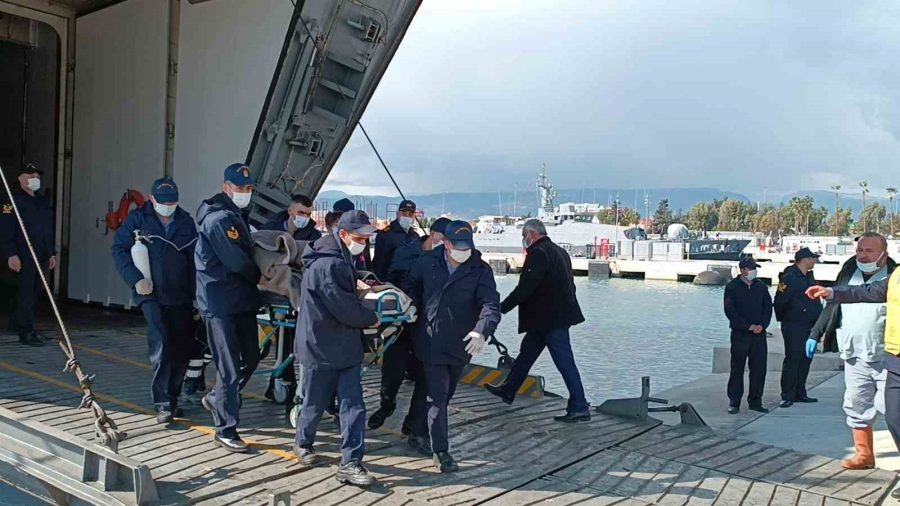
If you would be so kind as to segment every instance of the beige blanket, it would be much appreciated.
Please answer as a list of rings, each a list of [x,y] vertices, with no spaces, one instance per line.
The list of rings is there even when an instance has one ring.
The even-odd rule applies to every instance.
[[[307,243],[306,241],[297,241],[289,234],[285,232],[264,230],[252,233],[253,245],[252,257],[262,274],[260,289],[275,293],[289,298],[292,307],[297,308],[300,302],[300,292],[301,270],[300,256]]]

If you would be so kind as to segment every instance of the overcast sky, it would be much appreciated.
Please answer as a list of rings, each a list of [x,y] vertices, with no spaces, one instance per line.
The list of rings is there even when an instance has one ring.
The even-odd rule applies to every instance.
[[[822,1],[702,0],[425,0],[362,119],[405,192],[488,191],[531,183],[542,162],[546,162],[556,187],[711,187],[739,191],[756,199],[765,187],[771,195],[840,184],[849,189],[865,178],[878,194],[884,186],[900,186],[900,3],[894,0],[838,2]],[[361,134],[355,134],[326,185],[326,189],[385,194],[395,193]]]

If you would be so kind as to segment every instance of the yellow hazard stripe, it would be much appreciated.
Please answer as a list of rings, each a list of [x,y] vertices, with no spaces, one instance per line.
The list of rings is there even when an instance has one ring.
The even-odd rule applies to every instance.
[[[522,384],[522,386],[517,390],[517,395],[523,395],[536,383],[535,379],[531,377],[527,377]]]
[[[493,370],[478,382],[479,386],[482,386],[488,383],[492,383],[492,382],[503,374],[500,370]]]
[[[470,371],[461,379],[461,382],[465,384],[471,384],[475,382],[481,375],[485,370],[485,368],[475,366],[477,367],[472,367]]]

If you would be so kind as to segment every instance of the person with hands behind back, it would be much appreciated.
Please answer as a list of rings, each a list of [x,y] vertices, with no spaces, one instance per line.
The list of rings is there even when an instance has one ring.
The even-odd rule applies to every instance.
[[[772,310],[772,299],[766,285],[756,278],[758,265],[752,257],[746,257],[739,262],[740,276],[727,283],[724,293],[724,312],[729,321],[731,332],[731,367],[727,390],[729,401],[728,413],[733,414],[738,413],[744,390],[744,374],[745,364],[749,364],[750,371],[748,401],[750,410],[765,413],[769,411],[762,406],[762,397],[765,383],[767,354],[766,329],[771,322]]]

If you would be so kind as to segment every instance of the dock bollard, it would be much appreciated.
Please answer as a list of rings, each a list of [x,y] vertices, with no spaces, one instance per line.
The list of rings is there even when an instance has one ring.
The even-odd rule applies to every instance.
[[[611,271],[610,270],[609,262],[607,261],[592,260],[588,262],[588,275],[589,279],[609,279]]]
[[[509,264],[506,258],[501,259],[490,259],[489,264],[494,274],[504,275],[509,273]]]

